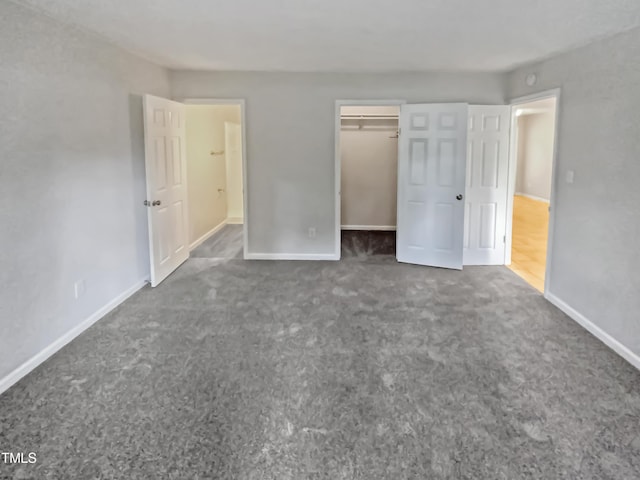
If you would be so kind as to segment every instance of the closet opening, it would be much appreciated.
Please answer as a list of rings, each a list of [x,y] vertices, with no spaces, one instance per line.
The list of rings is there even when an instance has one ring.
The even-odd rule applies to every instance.
[[[337,157],[340,177],[339,207],[340,247],[339,251],[342,258],[395,257],[396,251],[397,182],[398,162],[398,136],[400,105],[396,104],[339,105],[339,133]]]

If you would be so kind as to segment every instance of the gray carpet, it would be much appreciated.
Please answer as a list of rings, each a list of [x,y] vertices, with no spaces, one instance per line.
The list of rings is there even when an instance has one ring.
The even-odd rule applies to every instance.
[[[243,225],[226,225],[225,227],[191,252],[191,257],[194,258],[241,259],[243,256]]]
[[[397,264],[385,256],[371,256],[367,262],[356,254],[340,262],[252,262],[218,257],[193,258],[156,289],[145,288],[0,397],[0,450],[37,451],[37,465],[0,466],[0,478],[75,479],[525,479],[634,479],[640,471],[640,374],[556,309],[510,270],[500,267],[477,267],[458,272]]]

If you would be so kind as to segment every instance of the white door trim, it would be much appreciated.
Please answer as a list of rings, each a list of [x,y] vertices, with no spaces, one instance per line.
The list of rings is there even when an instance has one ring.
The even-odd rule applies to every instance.
[[[243,224],[243,257],[245,260],[249,258],[248,248],[249,226],[248,189],[248,173],[246,126],[246,101],[242,98],[233,99],[225,98],[185,98],[176,100],[188,105],[239,105],[241,109],[242,148],[242,162],[243,170],[242,174],[243,180],[243,213],[244,217]]]
[[[341,122],[341,107],[346,106],[399,106],[407,103],[406,100],[396,99],[370,100],[357,100],[339,99],[335,101],[335,119],[334,140],[335,144],[334,159],[334,176],[335,188],[334,193],[335,211],[334,215],[335,225],[335,248],[333,258],[335,260],[340,260],[341,256],[341,154],[340,144]]]
[[[547,245],[547,252],[545,268],[544,298],[549,299],[549,294],[551,281],[550,268],[552,257],[555,217],[555,202],[557,195],[557,169],[561,100],[561,88],[555,88],[524,96],[511,99],[510,103],[511,109],[511,132],[509,162],[509,174],[507,216],[507,231],[505,261],[506,266],[511,264],[513,205],[513,197],[515,193],[517,158],[517,145],[518,145],[516,107],[522,104],[549,98],[556,98],[556,103],[554,134],[554,141],[551,182],[550,203],[550,210]]]

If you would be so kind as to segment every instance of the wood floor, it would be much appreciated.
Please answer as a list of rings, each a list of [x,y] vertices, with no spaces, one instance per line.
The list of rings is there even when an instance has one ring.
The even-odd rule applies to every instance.
[[[512,264],[508,267],[541,292],[544,292],[544,282],[547,247],[549,213],[548,210],[549,204],[518,195],[514,199],[513,232],[512,255]]]

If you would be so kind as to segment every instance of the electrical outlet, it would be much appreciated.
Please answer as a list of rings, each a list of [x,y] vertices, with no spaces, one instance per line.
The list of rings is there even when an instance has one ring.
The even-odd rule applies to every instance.
[[[314,227],[310,227],[308,230],[308,234],[309,238],[315,238],[316,236],[316,228]]]
[[[85,294],[85,281],[81,279],[74,283],[74,293],[75,299],[78,299]]]

